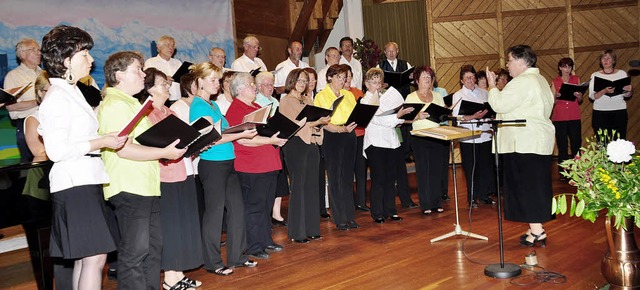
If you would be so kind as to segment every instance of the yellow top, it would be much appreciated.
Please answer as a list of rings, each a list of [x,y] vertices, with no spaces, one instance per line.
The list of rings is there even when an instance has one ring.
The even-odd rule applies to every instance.
[[[110,183],[104,186],[104,198],[108,199],[117,194],[123,192],[144,196],[160,196],[160,170],[158,160],[144,161],[135,161],[119,157],[115,151],[110,149],[105,149],[102,153],[102,158],[108,174],[110,178]],[[140,109],[141,105],[138,100],[116,88],[107,88],[105,91],[105,96],[99,107],[97,116],[99,124],[99,134],[106,134],[112,132],[120,131]],[[143,117],[133,130],[129,137],[134,143],[139,144],[135,138],[152,126],[147,117]]]
[[[550,119],[551,114],[554,103],[554,98],[549,85],[545,78],[539,74],[539,68],[529,68],[509,82],[501,92],[496,88],[489,90],[489,103],[497,114],[496,119],[505,120],[525,119],[527,123],[511,124],[504,124],[499,127],[497,138],[499,153],[530,153],[544,155],[551,155],[554,149],[555,135],[555,129]]]
[[[414,103],[418,104],[419,103],[430,104],[432,103],[444,107],[446,107],[442,96],[436,91],[432,91],[433,98],[432,102],[428,103],[423,102],[418,96],[417,91],[415,91],[408,95],[404,103]],[[427,119],[423,119],[421,120],[413,120],[412,126],[413,130],[417,130],[421,129],[438,127],[439,124]],[[426,110],[428,106],[424,106],[421,111],[422,112]]]
[[[356,105],[356,101],[354,95],[347,90],[341,89],[339,93],[343,96],[343,100],[339,104],[334,114],[331,118],[330,123],[337,125],[345,125],[345,124]],[[331,89],[329,85],[328,85],[316,95],[314,101],[315,106],[324,108],[329,109],[337,97]]]

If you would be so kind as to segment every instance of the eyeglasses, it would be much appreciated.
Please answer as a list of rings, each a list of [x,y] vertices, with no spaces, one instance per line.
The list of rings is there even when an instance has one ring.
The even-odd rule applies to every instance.
[[[28,49],[23,49],[20,51],[28,51],[34,53],[39,54],[41,53],[40,49],[36,48],[30,48]]]
[[[309,82],[309,80],[299,79],[298,78],[297,83],[302,84],[308,84]]]
[[[336,76],[333,77],[339,80],[344,80],[348,77],[345,75],[338,75]]]

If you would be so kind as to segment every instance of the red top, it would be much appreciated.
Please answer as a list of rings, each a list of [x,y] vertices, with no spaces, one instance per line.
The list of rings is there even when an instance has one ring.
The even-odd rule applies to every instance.
[[[282,163],[280,159],[279,148],[276,148],[272,145],[264,145],[253,147],[245,146],[240,144],[236,141],[233,142],[236,156],[234,166],[236,171],[246,173],[264,173],[274,171],[282,170]],[[251,106],[246,104],[238,99],[234,99],[229,108],[225,116],[231,127],[242,123],[243,117],[248,114],[261,108],[257,103],[253,102]]]
[[[578,100],[570,101],[556,99],[551,118],[552,121],[558,121],[581,120],[581,112]],[[561,76],[557,76],[553,81],[553,85],[558,93],[563,82],[563,81]],[[570,84],[579,84],[579,76],[571,75],[568,82]]]
[[[363,91],[359,89],[354,87],[350,87],[349,91],[354,95],[356,102],[364,96],[364,92]],[[365,132],[365,128],[361,127],[357,127],[356,126],[355,133],[357,137],[364,136]]]

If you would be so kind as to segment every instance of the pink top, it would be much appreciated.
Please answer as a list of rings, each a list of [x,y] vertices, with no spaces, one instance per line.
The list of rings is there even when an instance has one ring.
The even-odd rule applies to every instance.
[[[558,121],[581,120],[581,112],[578,100],[570,101],[556,99],[551,118],[552,121]],[[556,92],[559,92],[561,86],[563,81],[561,76],[557,76],[553,81],[553,85]],[[569,79],[568,83],[573,84],[579,84],[579,77],[575,75],[571,75]]]
[[[164,161],[160,161],[160,181],[164,183],[169,183],[180,182],[186,180],[187,175],[186,170],[184,163],[183,158],[176,160]],[[154,107],[148,116],[152,124],[156,124],[165,118],[170,114],[176,115],[169,107],[163,106],[164,110],[159,110]]]

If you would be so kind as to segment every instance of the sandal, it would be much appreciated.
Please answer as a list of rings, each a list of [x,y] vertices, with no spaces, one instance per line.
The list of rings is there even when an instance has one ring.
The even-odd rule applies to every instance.
[[[186,290],[195,289],[190,286],[186,284],[185,285],[182,281],[178,281],[177,283],[172,286],[165,282],[163,282],[162,288],[165,290]]]
[[[232,274],[233,274],[233,270],[227,267],[221,267],[223,268],[216,269],[212,271],[210,270],[206,270],[209,272],[217,275],[224,276],[228,276]]]
[[[422,213],[425,215],[430,215],[432,212],[432,210],[424,210]]]
[[[247,261],[239,265],[235,266],[236,267],[245,267],[252,268],[257,266],[258,264],[258,262],[251,260],[247,260]]]
[[[182,283],[189,286],[190,287],[196,288],[202,286],[202,282],[200,281],[191,279],[185,276],[179,281]]]

